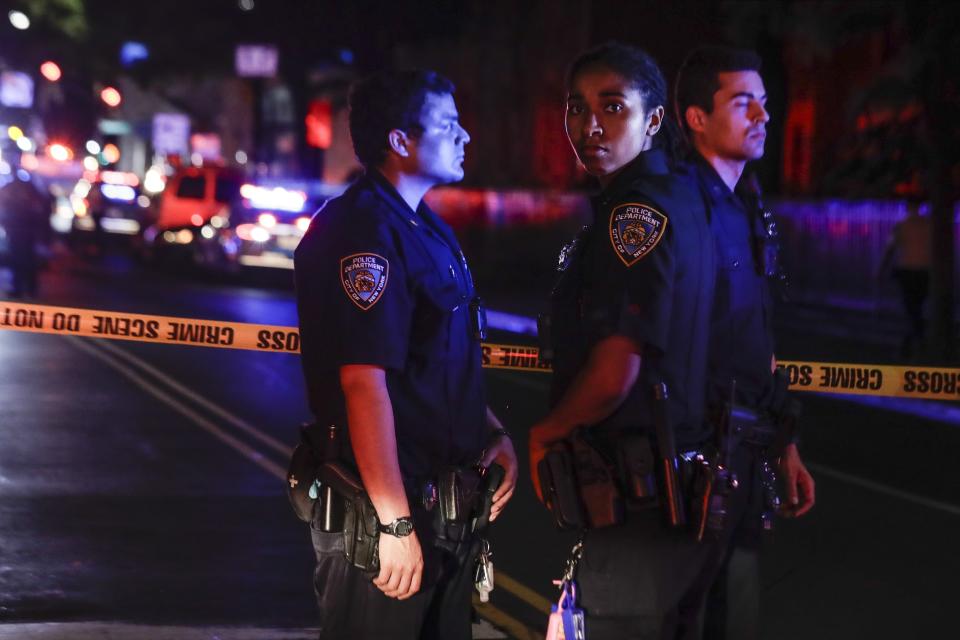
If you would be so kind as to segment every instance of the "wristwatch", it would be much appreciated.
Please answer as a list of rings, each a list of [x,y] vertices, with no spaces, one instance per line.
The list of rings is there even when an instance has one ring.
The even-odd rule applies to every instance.
[[[412,519],[408,516],[404,517],[399,517],[387,525],[379,524],[378,527],[379,532],[398,537],[405,537],[411,534],[414,530],[414,525]]]

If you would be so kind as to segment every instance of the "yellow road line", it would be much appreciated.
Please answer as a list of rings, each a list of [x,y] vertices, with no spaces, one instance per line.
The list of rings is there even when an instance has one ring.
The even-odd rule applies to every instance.
[[[497,587],[502,587],[516,597],[529,605],[545,614],[550,615],[552,603],[549,600],[530,588],[502,572],[498,569],[495,575],[495,583]]]
[[[286,482],[286,470],[267,458],[260,452],[231,435],[187,406],[171,395],[159,389],[135,370],[123,363],[121,359],[150,373],[165,383],[174,382],[173,387],[178,393],[184,389],[167,376],[138,357],[123,350],[104,344],[96,346],[73,338],[72,345],[107,364],[137,386],[244,456],[281,481]],[[493,624],[512,634],[517,638],[543,638],[518,621],[492,606],[481,605],[480,613]],[[281,453],[289,454],[289,449],[271,437],[214,403],[204,399],[200,404],[250,435],[256,437],[267,444],[283,446]],[[497,585],[533,607],[542,610],[537,598],[547,602],[546,612],[549,613],[549,602],[521,583],[501,571],[496,572]],[[198,396],[192,392],[187,394],[190,399],[197,400]],[[516,635],[518,628],[524,635]]]
[[[147,393],[190,420],[196,425],[209,433],[269,473],[285,481],[287,471],[255,449],[228,433],[169,394],[157,388],[135,371],[111,355],[83,341],[75,340],[74,346],[107,364]]]

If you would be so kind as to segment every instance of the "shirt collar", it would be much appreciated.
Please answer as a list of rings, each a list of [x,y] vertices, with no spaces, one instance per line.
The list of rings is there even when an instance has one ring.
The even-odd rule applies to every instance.
[[[374,187],[397,212],[408,218],[416,213],[413,210],[400,195],[392,183],[376,168],[368,168],[365,172],[365,178],[371,182]],[[426,205],[421,201],[418,211]]]
[[[446,244],[451,245],[452,238],[443,231],[443,226],[439,217],[423,199],[415,212],[400,195],[392,183],[376,168],[366,169],[365,177],[391,207],[393,211],[402,217],[414,227],[424,228],[429,232],[439,236]]]
[[[666,155],[661,149],[651,149],[641,153],[621,170],[609,185],[594,196],[594,202],[601,205],[605,205],[625,194],[631,189],[636,180],[644,176],[657,175],[667,175],[669,171]]]
[[[712,204],[717,205],[732,201],[739,204],[739,200],[724,182],[714,168],[703,156],[698,153],[694,152],[691,157],[691,163],[705,195],[709,198]]]

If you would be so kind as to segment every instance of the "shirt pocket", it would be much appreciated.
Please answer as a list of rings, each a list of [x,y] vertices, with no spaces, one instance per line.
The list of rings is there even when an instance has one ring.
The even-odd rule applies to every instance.
[[[424,361],[444,361],[451,357],[456,357],[451,346],[451,337],[454,321],[462,305],[466,304],[458,281],[446,274],[439,274],[432,270],[417,279],[415,291],[416,303],[411,332],[410,354]]]
[[[734,311],[746,308],[753,304],[757,294],[757,276],[755,272],[751,247],[747,244],[728,244],[720,246],[719,259],[719,266],[722,283],[726,286],[718,289],[718,293],[724,292],[730,310]]]

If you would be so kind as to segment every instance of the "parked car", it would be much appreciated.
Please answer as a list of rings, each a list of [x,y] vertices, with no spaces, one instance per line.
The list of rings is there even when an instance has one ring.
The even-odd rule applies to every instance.
[[[78,182],[71,199],[73,206],[73,217],[69,232],[71,246],[83,249],[93,247],[100,251],[110,246],[138,247],[143,230],[151,224],[153,217],[150,198],[142,193],[138,177],[134,173],[114,171],[100,171],[92,182],[82,180]]]

